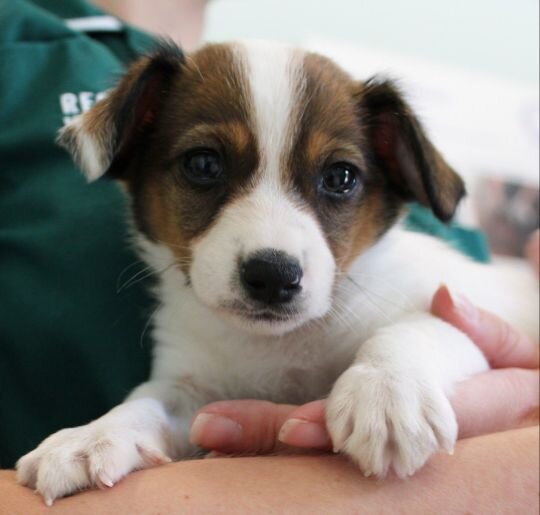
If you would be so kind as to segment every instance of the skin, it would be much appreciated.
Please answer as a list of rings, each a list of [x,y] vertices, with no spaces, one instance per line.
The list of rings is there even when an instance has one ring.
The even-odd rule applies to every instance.
[[[194,50],[200,41],[204,24],[204,14],[207,0],[154,0],[150,2],[146,0],[91,0],[95,5],[129,23],[157,35],[169,37],[187,51]]]
[[[538,489],[539,479],[537,458],[539,450],[537,428],[528,428],[459,441],[454,456],[436,455],[419,473],[405,481],[390,477],[383,482],[365,478],[343,458],[330,455],[269,457],[201,460],[176,463],[131,474],[110,491],[89,491],[57,501],[52,508],[47,508],[41,499],[29,489],[16,485],[13,471],[0,472],[0,513],[21,514],[92,514],[221,513],[360,513],[442,513],[538,513],[539,506]]]

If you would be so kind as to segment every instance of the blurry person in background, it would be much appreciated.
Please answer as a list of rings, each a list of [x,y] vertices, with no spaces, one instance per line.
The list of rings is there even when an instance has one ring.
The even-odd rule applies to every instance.
[[[169,38],[188,52],[193,50],[201,41],[204,25],[205,9],[209,0],[92,0],[95,5],[126,22],[156,35]]]
[[[494,369],[461,383],[452,401],[460,423],[460,439],[454,456],[436,455],[420,473],[404,482],[393,477],[381,482],[365,478],[343,458],[324,453],[229,459],[219,457],[225,454],[277,454],[297,447],[327,451],[330,443],[326,434],[322,401],[301,407],[246,400],[218,403],[199,410],[210,417],[190,435],[197,444],[213,452],[214,459],[181,462],[133,473],[108,492],[89,491],[56,502],[55,513],[105,513],[188,512],[192,513],[239,512],[349,513],[355,511],[387,513],[476,512],[517,511],[521,513],[538,511],[538,348],[495,317],[480,310],[442,288],[435,293],[432,312],[467,333],[485,353]],[[26,311],[19,306],[19,315],[30,334],[26,355],[6,368],[0,391],[11,393],[17,404],[27,403],[36,419],[11,423],[17,405],[4,405],[1,410],[1,437],[9,442],[30,423],[39,426],[39,416],[55,421],[38,429],[44,434],[28,436],[24,444],[28,448],[55,429],[84,422],[106,410],[141,379],[148,367],[143,365],[136,373],[125,370],[125,381],[112,385],[109,377],[121,375],[123,361],[132,359],[132,349],[138,350],[139,338],[100,342],[103,334],[96,336],[85,346],[69,334],[57,364],[54,351],[64,338],[53,332],[63,330],[67,319],[74,317],[77,323],[97,324],[91,302],[79,319],[70,310],[51,320],[52,337],[32,319],[37,294],[31,289]],[[75,216],[75,227],[63,228],[60,241],[70,240],[70,267],[75,266],[77,278],[86,273],[86,281],[60,290],[70,304],[77,304],[80,296],[117,276],[135,257],[119,260],[109,277],[100,270],[86,272],[88,250],[96,245],[114,256],[125,245],[115,224],[123,224],[123,209],[109,213],[100,226],[84,234],[83,221],[105,206],[88,199],[95,195],[104,202],[121,203],[110,184],[102,184],[92,191],[79,177],[76,184],[55,201],[55,207],[74,196],[73,211],[62,216]],[[155,35],[168,36],[188,50],[196,49],[202,33],[206,0],[94,0],[94,4],[106,12]],[[14,130],[10,139],[0,137],[0,159],[5,163],[26,162],[44,178],[50,171],[43,156],[50,152],[66,169],[58,180],[78,175],[66,156],[54,147],[54,134],[59,127],[62,113],[58,113],[56,127],[52,123],[44,140]],[[42,499],[16,484],[13,470],[0,471],[0,512],[30,514],[43,509]],[[103,360],[97,364],[99,372],[93,382],[78,381],[90,359],[101,352],[113,361],[114,373],[106,370]],[[40,255],[39,227],[46,210],[34,210],[26,197],[26,215],[31,225],[34,255]],[[3,358],[9,362],[22,338],[20,328],[16,336],[0,334]],[[52,379],[41,375],[45,362],[65,383],[61,394],[47,395]],[[107,306],[107,319],[119,324],[132,312],[116,314],[117,305],[98,299],[94,306]],[[46,78],[48,86],[75,72],[71,69],[61,70],[60,60]],[[26,360],[30,360],[38,343],[46,351],[34,370],[25,373]],[[40,202],[61,186],[56,181],[45,190],[42,181],[32,185],[41,194],[31,202]],[[13,76],[0,69],[0,94],[13,82],[15,91],[21,91]],[[38,273],[46,276],[51,255],[44,254],[32,263]],[[534,267],[538,267],[538,235],[527,250]],[[14,198],[16,188],[0,188],[0,205]],[[56,3],[46,0],[22,3],[37,4],[36,16]],[[234,435],[224,430],[223,420],[234,421],[239,431]],[[16,265],[21,259],[8,240],[0,240],[0,247],[13,251]],[[60,301],[54,295],[54,277],[48,285],[49,305]],[[82,388],[88,396],[105,399],[102,404],[89,406]],[[72,404],[63,401],[64,390],[74,390]],[[6,169],[0,171],[0,180],[15,181]],[[77,237],[86,242],[77,252],[72,248]],[[80,68],[88,65],[86,53],[80,53]],[[8,311],[11,325],[16,325],[16,311]],[[92,13],[80,0],[71,1],[82,6],[86,16]],[[146,324],[143,319],[134,331],[138,336]],[[66,17],[76,17],[65,1]],[[0,95],[3,108],[13,98]],[[58,85],[55,101],[63,92],[64,84]],[[61,376],[70,367],[77,376]],[[36,402],[37,390],[48,400]],[[0,455],[0,465],[7,467],[9,462]],[[125,354],[114,354],[116,346],[124,349]],[[78,91],[96,86],[79,84]],[[134,360],[149,359],[148,351]],[[11,263],[0,260],[4,272]],[[45,95],[32,103],[45,104]],[[21,188],[28,192],[29,183],[21,183]],[[77,419],[72,415],[77,406],[79,410]],[[26,399],[20,392],[30,392]],[[11,286],[14,295],[20,291]]]
[[[490,249],[494,254],[509,256],[522,256],[524,247],[532,232],[538,226],[539,212],[539,192],[537,187],[512,182],[495,177],[484,177],[476,195],[476,208],[479,223],[488,238]]]

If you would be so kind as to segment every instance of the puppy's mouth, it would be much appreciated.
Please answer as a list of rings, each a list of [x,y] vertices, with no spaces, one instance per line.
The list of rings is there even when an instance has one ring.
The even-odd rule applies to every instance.
[[[221,314],[236,321],[236,323],[248,329],[254,329],[257,327],[265,332],[264,327],[267,327],[272,333],[271,327],[277,330],[282,333],[281,327],[286,332],[291,328],[298,326],[301,319],[301,311],[290,306],[272,306],[258,307],[237,301],[234,301],[221,304],[218,310]]]
[[[276,313],[272,311],[268,310],[263,310],[257,311],[249,310],[247,311],[233,311],[232,313],[237,316],[243,317],[249,320],[255,321],[268,322],[287,322],[296,317],[291,312],[291,314]]]
[[[258,308],[254,307],[238,302],[232,302],[221,306],[222,309],[232,315],[254,321],[279,322],[287,322],[295,318],[300,314],[298,310],[288,307],[281,306]]]

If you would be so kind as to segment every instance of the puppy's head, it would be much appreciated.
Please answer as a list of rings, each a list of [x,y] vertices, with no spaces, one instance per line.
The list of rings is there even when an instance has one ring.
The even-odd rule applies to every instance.
[[[106,175],[122,181],[131,195],[136,225],[146,238],[171,250],[200,302],[247,330],[264,334],[283,334],[327,313],[330,307],[335,278],[394,223],[405,201],[415,200],[429,207],[440,220],[449,220],[464,192],[462,180],[449,168],[427,138],[414,115],[391,81],[356,82],[325,58],[286,47],[264,43],[234,44],[208,46],[187,58],[175,47],[167,46],[135,63],[109,97],[62,130],[58,141],[68,148],[89,180]]]

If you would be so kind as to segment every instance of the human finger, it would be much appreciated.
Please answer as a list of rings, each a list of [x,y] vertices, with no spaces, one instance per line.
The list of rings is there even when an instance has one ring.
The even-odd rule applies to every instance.
[[[506,368],[510,367],[525,368],[539,368],[539,347],[528,338],[499,317],[475,306],[463,296],[457,295],[452,295],[446,286],[442,285],[436,292],[432,300],[431,313],[467,334],[482,351],[492,368]]]

